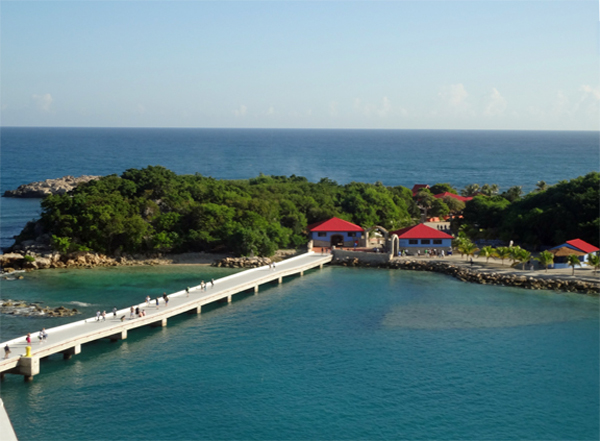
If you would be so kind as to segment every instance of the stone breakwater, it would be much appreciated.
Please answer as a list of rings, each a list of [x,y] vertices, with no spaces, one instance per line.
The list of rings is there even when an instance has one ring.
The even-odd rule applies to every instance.
[[[0,313],[19,316],[32,316],[55,317],[63,317],[75,315],[80,313],[76,308],[70,309],[61,306],[56,308],[52,308],[47,306],[43,307],[38,304],[40,303],[29,303],[25,301],[7,299],[9,300],[0,300]]]
[[[131,256],[109,257],[98,253],[88,252],[77,252],[66,254],[61,254],[57,252],[38,254],[34,253],[22,254],[14,252],[0,255],[0,265],[4,274],[11,273],[20,270],[51,269],[56,268],[85,268],[119,266],[148,265],[157,265],[171,263],[159,257],[153,258],[135,257]]]
[[[48,179],[44,181],[40,181],[22,185],[14,190],[6,190],[2,197],[29,198],[43,198],[48,195],[53,194],[63,194],[72,190],[79,185],[90,181],[99,179],[101,176],[84,175],[79,177],[75,177],[70,175],[55,179]]]
[[[536,277],[489,271],[481,271],[456,265],[449,262],[440,261],[396,260],[379,264],[371,264],[367,262],[361,262],[357,257],[347,257],[339,259],[333,259],[332,264],[355,267],[371,267],[436,272],[452,276],[463,282],[505,286],[511,286],[537,290],[550,290],[581,293],[599,296],[600,284],[578,280],[568,280],[560,278]]]
[[[271,258],[261,257],[241,257],[239,258],[227,257],[216,261],[211,265],[216,267],[233,268],[255,268],[271,264],[272,262]]]

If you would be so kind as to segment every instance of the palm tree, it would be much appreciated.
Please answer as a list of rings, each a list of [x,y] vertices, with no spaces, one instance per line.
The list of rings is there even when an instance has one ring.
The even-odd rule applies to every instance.
[[[534,258],[535,260],[539,261],[542,266],[544,266],[546,272],[547,272],[548,266],[553,263],[554,257],[554,255],[548,251],[543,251],[539,253],[538,257]]]
[[[600,256],[597,255],[599,254],[589,254],[588,259],[585,263],[590,266],[594,267],[594,273],[596,273],[598,269],[599,267],[600,269]]]
[[[518,246],[513,246],[509,247],[509,256],[508,256],[512,263],[513,266],[515,262],[519,261],[519,258],[521,247],[517,245]]]
[[[542,180],[543,181],[538,181],[536,185],[536,189],[534,191],[538,192],[542,192],[547,190],[548,186],[546,182]]]
[[[481,193],[487,196],[492,196],[499,193],[499,186],[496,184],[490,184],[492,185],[485,183],[481,188]]]
[[[473,183],[475,184],[470,184],[466,186],[465,186],[463,190],[461,190],[461,195],[467,197],[474,196],[478,193],[480,188],[479,184]]]
[[[497,247],[494,251],[495,256],[501,259],[501,260],[503,266],[503,262],[506,258],[510,257],[510,248],[508,247]]]
[[[467,257],[472,256],[479,250],[476,245],[472,242],[471,241],[467,241],[460,245],[459,246],[459,252],[460,252],[462,256],[463,254],[467,256]]]
[[[494,256],[494,249],[490,246],[483,246],[479,252],[479,256],[481,257],[485,257],[486,259],[486,263],[490,262],[489,261],[489,258]]]
[[[518,252],[516,256],[517,257],[517,261],[523,264],[522,270],[525,270],[525,263],[529,261],[531,258],[531,253],[525,249],[519,248]]]
[[[572,275],[574,275],[574,272],[575,266],[579,266],[582,264],[581,263],[578,256],[574,254],[570,254],[572,255],[567,256],[567,262],[569,266],[572,266]]]

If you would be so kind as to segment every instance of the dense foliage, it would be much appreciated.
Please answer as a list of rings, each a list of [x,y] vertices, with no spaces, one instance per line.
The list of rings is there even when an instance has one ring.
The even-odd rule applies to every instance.
[[[578,238],[596,245],[600,242],[600,212],[599,201],[600,173],[594,172],[570,181],[562,181],[552,187],[544,185],[522,198],[520,194],[520,187],[513,187],[499,196],[475,196],[471,202],[467,203],[463,213],[465,225],[484,233],[487,238],[499,238],[507,241],[511,240],[531,245],[556,245],[572,239]]]
[[[229,251],[242,255],[250,254],[271,255],[277,248],[296,247],[306,243],[306,225],[336,216],[366,227],[378,225],[391,229],[411,225],[420,214],[409,189],[402,187],[386,187],[381,184],[352,183],[342,186],[326,178],[314,184],[302,176],[261,176],[248,180],[224,181],[198,175],[178,175],[163,167],[151,166],[142,170],[130,169],[120,176],[112,175],[80,186],[69,194],[49,196],[42,203],[42,224],[53,237],[54,246],[63,251],[87,249],[110,254],[120,251],[132,253],[143,252]]]

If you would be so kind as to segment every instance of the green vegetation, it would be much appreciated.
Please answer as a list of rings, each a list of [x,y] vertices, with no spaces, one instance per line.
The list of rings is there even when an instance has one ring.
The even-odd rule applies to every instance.
[[[581,263],[578,256],[574,254],[570,254],[572,255],[567,256],[567,264],[572,267],[572,275],[574,275],[575,266],[581,266]]]
[[[144,169],[129,169],[120,176],[112,175],[80,186],[69,194],[49,196],[42,201],[42,222],[47,232],[51,235],[54,248],[62,252],[81,250],[92,250],[110,255],[116,252],[140,253],[147,252],[229,251],[239,255],[272,255],[278,248],[297,247],[306,243],[306,225],[336,216],[366,227],[380,225],[391,230],[411,225],[420,214],[409,189],[402,187],[385,187],[382,183],[368,184],[353,182],[343,186],[325,178],[316,183],[308,182],[306,178],[295,176],[261,176],[248,180],[224,181],[198,175],[177,175],[164,167],[151,166]]]
[[[554,260],[554,256],[551,252],[547,251],[543,251],[539,253],[538,257],[534,258],[534,259],[539,261],[542,266],[544,267],[546,272],[547,272],[548,266],[552,264]]]
[[[598,244],[600,240],[600,203],[600,173],[593,172],[570,181],[562,181],[550,187],[540,181],[535,191],[523,197],[521,188],[517,186],[510,188],[501,194],[489,197],[477,195],[468,203],[463,211],[463,225],[467,226],[467,231],[476,231],[476,235],[471,235],[472,239],[487,237],[527,244],[531,246],[560,244],[577,237],[592,244]]]
[[[592,266],[594,269],[594,273],[598,272],[597,271],[600,267],[600,256],[597,254],[590,254],[587,261],[585,262],[588,266]]]

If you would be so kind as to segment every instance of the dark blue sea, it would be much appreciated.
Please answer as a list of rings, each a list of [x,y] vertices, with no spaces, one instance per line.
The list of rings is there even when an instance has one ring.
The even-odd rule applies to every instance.
[[[314,182],[326,177],[343,184],[353,181],[373,183],[379,181],[389,186],[403,185],[411,188],[416,183],[448,182],[459,188],[471,183],[496,183],[503,189],[520,184],[525,191],[532,191],[537,181],[543,180],[550,184],[580,176],[600,168],[599,132],[515,131],[379,130],[279,130],[257,129],[140,129],[88,128],[2,128],[0,132],[1,152],[0,192],[29,182],[70,175],[92,174],[96,175],[119,174],[130,168],[141,168],[150,165],[162,165],[180,174],[200,174],[222,179],[253,178],[260,173],[276,175],[301,175]],[[38,202],[2,198],[0,247],[8,247],[26,222],[39,214]]]
[[[41,361],[41,373],[28,384],[19,376],[6,375],[0,393],[20,441],[155,440],[598,440],[600,436],[600,334],[598,297],[465,283],[441,274],[393,270],[326,267],[260,290],[259,295],[238,297],[230,304],[203,309],[203,314],[172,319],[166,328],[132,330],[126,340],[115,343],[102,341],[82,346],[82,353],[67,361],[57,356]],[[551,184],[598,170],[598,133],[574,132],[342,131],[316,130],[6,129],[2,129],[2,191],[27,182],[66,175],[122,173],[126,168],[163,165],[179,173],[198,173],[220,178],[248,178],[259,174],[302,175],[315,182],[324,176],[344,184],[353,180],[411,187],[415,183],[449,182],[459,187],[472,183],[497,183],[503,188],[517,184],[530,191],[540,179]],[[79,308],[83,316],[59,319],[0,316],[0,341],[93,315],[96,310],[130,306],[150,294],[170,292],[233,272],[222,268],[176,265],[167,267],[130,267],[77,270],[44,270],[25,274],[24,280],[0,281],[1,297]],[[39,211],[39,201],[2,199],[2,238],[4,242]]]

